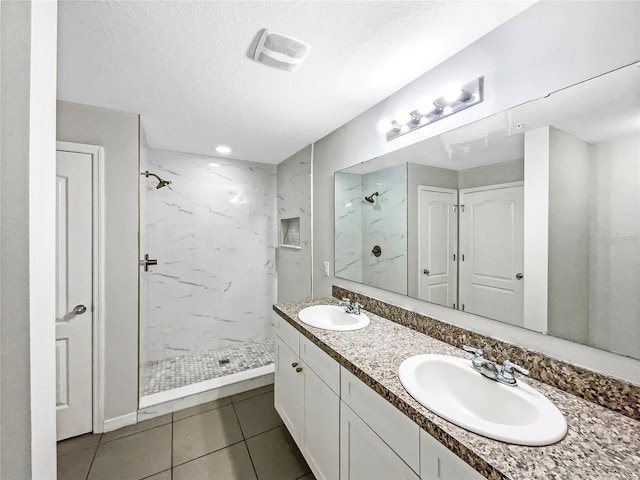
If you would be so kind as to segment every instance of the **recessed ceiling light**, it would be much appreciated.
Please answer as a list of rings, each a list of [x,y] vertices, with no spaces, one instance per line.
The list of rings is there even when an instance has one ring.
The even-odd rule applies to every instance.
[[[221,145],[219,145],[215,147],[216,152],[217,152],[221,154],[227,154],[231,153],[231,148],[227,146]]]

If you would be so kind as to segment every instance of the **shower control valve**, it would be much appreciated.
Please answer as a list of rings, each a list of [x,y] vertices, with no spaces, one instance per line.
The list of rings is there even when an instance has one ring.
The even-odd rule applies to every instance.
[[[157,259],[150,259],[148,254],[145,254],[144,259],[140,261],[140,266],[142,266],[143,267],[145,272],[149,271],[149,266],[157,265],[158,262]]]

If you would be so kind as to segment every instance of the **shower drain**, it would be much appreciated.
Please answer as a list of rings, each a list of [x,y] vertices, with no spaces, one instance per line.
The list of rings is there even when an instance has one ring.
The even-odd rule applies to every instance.
[[[219,360],[219,364],[221,365],[225,365],[230,363],[230,359],[221,359],[223,360]]]

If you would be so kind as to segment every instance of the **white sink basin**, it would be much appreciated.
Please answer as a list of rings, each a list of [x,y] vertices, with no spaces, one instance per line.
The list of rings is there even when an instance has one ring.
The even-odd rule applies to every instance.
[[[356,315],[346,313],[344,307],[340,307],[336,305],[318,305],[305,308],[298,313],[298,317],[300,321],[311,326],[327,330],[342,331],[346,331],[357,330],[366,327],[370,322],[369,317],[363,313]]]
[[[418,355],[407,359],[399,367],[399,374],[402,385],[418,402],[436,414],[465,429],[493,439],[509,443],[531,446],[549,445],[562,439],[566,435],[567,425],[564,416],[545,396],[519,380],[516,387],[501,384],[485,377],[473,369],[470,360],[441,355]]]

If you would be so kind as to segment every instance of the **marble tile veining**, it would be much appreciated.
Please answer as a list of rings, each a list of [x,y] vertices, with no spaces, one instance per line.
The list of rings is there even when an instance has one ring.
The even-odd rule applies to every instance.
[[[528,447],[508,444],[486,438],[467,431],[435,415],[412,398],[401,385],[397,371],[404,359],[416,354],[435,353],[471,359],[471,355],[452,345],[380,316],[374,311],[378,305],[371,309],[364,307],[372,322],[366,329],[350,332],[338,332],[319,329],[302,324],[296,317],[301,308],[314,304],[337,303],[334,298],[276,305],[273,310],[328,354],[470,465],[489,479],[586,479],[621,480],[640,479],[640,422],[531,378],[524,381],[547,396],[567,418],[568,432],[565,438],[555,444],[543,447]],[[354,299],[354,294],[334,287],[334,294],[348,294]],[[361,303],[369,297],[355,297]]]
[[[143,367],[142,396],[145,396],[228,375],[274,363],[274,346],[273,339],[269,338],[258,342],[247,342],[242,344],[210,351],[199,352],[151,362]]]
[[[173,183],[161,189],[155,189],[156,183],[141,176],[141,204],[140,241],[141,256],[147,253],[159,263],[140,273],[141,364],[193,353],[217,350],[244,342],[262,341],[272,336],[270,308],[275,299],[276,283],[276,166],[151,149],[141,149],[141,169],[155,173]]]

